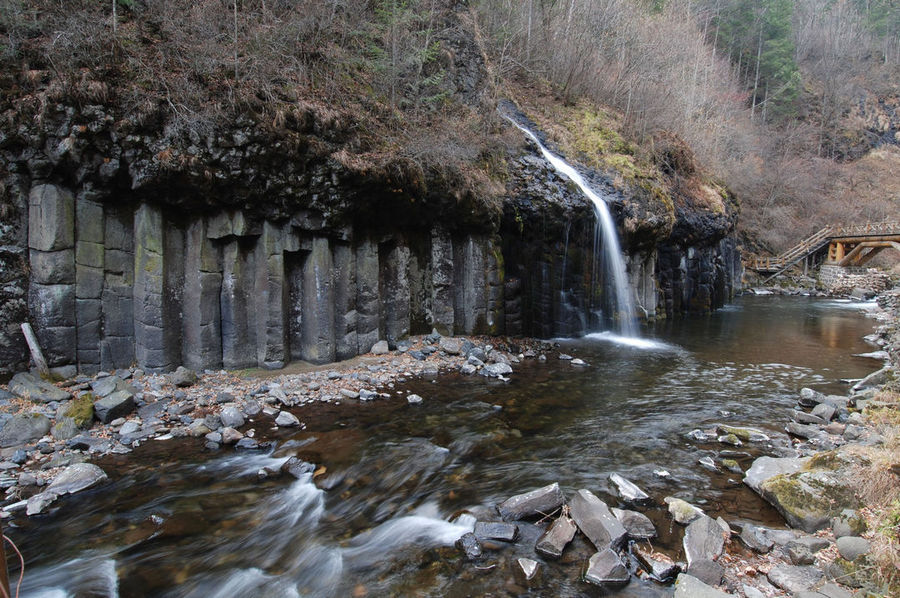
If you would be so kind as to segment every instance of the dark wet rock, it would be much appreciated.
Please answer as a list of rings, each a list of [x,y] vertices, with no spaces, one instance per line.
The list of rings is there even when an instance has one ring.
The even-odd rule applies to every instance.
[[[9,392],[21,398],[38,403],[47,403],[55,401],[63,401],[70,398],[71,394],[58,388],[56,386],[38,378],[29,373],[22,372],[15,375],[10,381],[8,385]]]
[[[484,366],[481,371],[481,374],[488,377],[496,377],[507,376],[513,372],[513,371],[510,365],[503,363],[495,363]]]
[[[116,376],[111,375],[106,377],[100,378],[93,382],[91,384],[92,393],[98,398],[103,398],[119,390],[126,390],[127,386],[124,380]]]
[[[472,561],[479,560],[483,555],[483,549],[481,543],[473,532],[468,532],[459,538],[456,542],[456,547],[464,553],[467,559]]]
[[[521,557],[517,559],[518,570],[526,582],[535,579],[539,572],[539,563],[531,559]]]
[[[770,570],[767,577],[770,582],[777,587],[788,592],[795,593],[808,590],[816,585],[825,576],[822,572],[815,568],[810,566],[795,566],[784,564],[778,564]]]
[[[616,518],[620,521],[625,528],[630,539],[635,540],[646,540],[656,536],[656,530],[653,524],[649,518],[641,513],[635,511],[612,508],[611,511]]]
[[[179,366],[175,371],[168,375],[169,382],[176,387],[188,387],[194,385],[197,381],[198,378],[196,372],[183,366]]]
[[[810,439],[814,438],[820,434],[820,429],[815,425],[807,425],[794,422],[788,422],[785,427],[786,432],[791,435],[806,439]]]
[[[617,549],[623,545],[627,538],[627,530],[611,512],[605,503],[588,490],[582,489],[577,491],[569,502],[570,515],[578,527],[599,551],[609,548]]]
[[[705,443],[710,442],[716,437],[715,434],[708,433],[703,431],[699,429],[695,429],[691,431],[685,435],[690,439],[700,443]]]
[[[135,407],[134,397],[130,391],[124,390],[120,390],[114,392],[108,396],[95,402],[94,405],[94,413],[96,418],[103,423],[107,424],[116,419],[127,415],[134,411]]]
[[[654,579],[661,582],[666,582],[675,577],[680,572],[680,567],[668,556],[662,553],[654,551],[649,545],[640,544],[636,544],[633,549],[633,553],[642,566],[651,576]]]
[[[837,539],[836,546],[841,557],[848,561],[854,561],[861,556],[868,554],[871,550],[871,545],[868,540],[858,536],[844,536]]]
[[[518,535],[518,528],[514,523],[500,522],[491,522],[477,521],[474,528],[474,533],[479,540],[497,540],[505,542],[514,542]]]
[[[811,425],[824,426],[827,422],[823,419],[811,413],[807,413],[799,410],[794,410],[791,414],[791,419],[795,422],[804,425]],[[807,428],[802,428],[804,435],[806,432]],[[803,434],[794,434],[798,436]],[[793,433],[789,429],[789,433]],[[810,436],[803,436],[808,438]]]
[[[693,576],[683,573],[678,576],[676,581],[675,590],[673,598],[727,598],[733,595],[716,589],[712,587]]]
[[[721,584],[725,571],[724,567],[715,561],[708,559],[699,559],[690,564],[687,569],[686,573],[698,579],[704,583],[713,586]]]
[[[51,427],[50,420],[44,415],[35,413],[15,415],[9,419],[0,431],[0,447],[6,448],[21,445],[39,439],[48,433]]]
[[[831,523],[832,530],[836,538],[840,538],[846,536],[858,536],[865,532],[867,528],[866,519],[854,509],[845,509],[832,518]]]
[[[281,411],[278,415],[275,420],[275,424],[280,427],[295,427],[300,425],[299,419],[289,411]]]
[[[764,529],[749,523],[745,523],[742,529],[739,537],[746,546],[759,553],[766,554],[774,547],[774,540],[771,539]]]
[[[315,472],[315,465],[304,461],[295,456],[293,456],[283,463],[281,467],[281,471],[290,475],[295,478],[300,479],[306,476],[311,475]]]
[[[804,388],[800,390],[799,405],[809,408],[815,407],[817,405],[825,398],[825,395],[809,388]]]
[[[610,482],[615,486],[618,494],[623,500],[636,503],[642,503],[647,501],[651,498],[636,485],[623,477],[617,473],[612,473],[609,478]]]
[[[234,428],[238,428],[244,425],[245,421],[243,413],[235,406],[225,406],[220,413],[220,418],[223,426]]]
[[[619,587],[627,584],[630,580],[630,574],[621,559],[613,550],[606,548],[596,553],[589,559],[588,568],[584,576],[585,580],[596,585],[606,588],[610,588]]]
[[[424,352],[417,350],[413,350],[408,352],[409,356],[418,361],[423,361],[427,358]]]
[[[76,463],[69,466],[54,478],[44,491],[28,499],[27,514],[32,515],[41,513],[60,496],[78,492],[91,487],[107,479],[106,473],[96,465],[88,463]]]
[[[688,525],[683,541],[684,552],[689,566],[697,560],[714,560],[721,555],[726,538],[725,532],[716,520],[704,515]]]
[[[535,550],[539,553],[547,557],[554,558],[559,558],[568,544],[574,538],[577,528],[575,521],[566,515],[562,515],[553,522],[550,527],[538,540],[535,546]]]
[[[702,510],[684,500],[673,497],[667,497],[663,499],[668,506],[668,511],[676,522],[683,525],[686,525],[699,518],[705,514]]]
[[[718,468],[714,460],[709,456],[705,456],[698,460],[699,464],[705,468],[711,471],[718,472]]]
[[[218,404],[234,403],[235,399],[234,395],[226,391],[221,392],[217,393],[215,402]]]
[[[236,443],[235,447],[239,449],[252,450],[256,450],[261,448],[259,443],[256,439],[245,436]]]
[[[498,506],[499,513],[504,521],[513,521],[536,515],[546,516],[551,514],[565,503],[565,497],[557,482],[547,486],[522,494],[511,497]]]

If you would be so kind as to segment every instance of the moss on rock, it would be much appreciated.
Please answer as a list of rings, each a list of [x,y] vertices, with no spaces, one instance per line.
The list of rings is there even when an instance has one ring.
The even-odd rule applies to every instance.
[[[59,416],[73,419],[77,427],[84,429],[89,427],[92,423],[94,414],[94,407],[93,407],[95,396],[91,393],[86,393],[74,399],[60,409]]]

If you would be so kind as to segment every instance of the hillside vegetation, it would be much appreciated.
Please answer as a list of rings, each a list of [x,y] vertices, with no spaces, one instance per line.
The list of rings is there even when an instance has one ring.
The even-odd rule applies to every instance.
[[[625,177],[643,163],[665,172],[666,155],[685,156],[709,189],[727,188],[742,201],[741,227],[751,244],[774,252],[827,223],[886,219],[900,213],[896,184],[900,122],[900,6],[890,0],[474,0],[217,0],[177,1],[0,0],[0,105],[7,131],[37,119],[56,103],[109,105],[147,129],[164,128],[165,135],[197,141],[221,122],[247,116],[274,131],[312,129],[341,143],[335,159],[362,171],[408,159],[428,178],[448,181],[486,199],[503,191],[502,163],[507,145],[521,142],[504,131],[493,109],[500,98],[522,96],[526,89],[552,90],[539,96],[562,106],[560,119],[577,112],[591,121],[587,129],[610,132],[585,153],[585,139],[557,140],[577,150],[587,162],[613,167]],[[570,131],[579,129],[577,122],[558,123]]]

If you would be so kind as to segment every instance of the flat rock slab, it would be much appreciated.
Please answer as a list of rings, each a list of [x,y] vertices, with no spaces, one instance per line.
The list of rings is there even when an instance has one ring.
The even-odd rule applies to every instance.
[[[641,513],[635,511],[612,508],[611,511],[616,518],[620,521],[625,528],[630,539],[637,540],[646,540],[657,536],[655,527],[649,518]]]
[[[724,567],[717,562],[707,559],[696,560],[688,566],[686,573],[698,579],[704,583],[713,586],[721,584],[725,571]]]
[[[689,566],[697,560],[714,560],[720,556],[724,547],[726,536],[724,531],[717,521],[705,515],[688,525],[683,541],[683,545],[687,561]]]
[[[800,592],[796,593],[793,598],[852,598],[853,596],[850,592],[834,584],[826,584],[817,590]]]
[[[765,456],[756,459],[746,473],[743,482],[761,495],[761,487],[763,482],[778,475],[791,474],[801,470],[805,467],[809,460],[808,458],[777,458]]]
[[[21,445],[39,439],[48,433],[51,428],[50,420],[45,416],[41,414],[20,414],[12,417],[7,421],[0,432],[0,447],[6,448]]]
[[[475,523],[474,534],[481,540],[497,540],[507,542],[514,542],[518,535],[518,528],[514,523],[500,522],[487,522],[479,521]]]
[[[578,527],[598,550],[602,551],[608,548],[618,549],[627,540],[627,530],[612,513],[604,502],[588,490],[582,489],[577,491],[569,503],[570,514]]]
[[[18,397],[38,403],[45,403],[55,401],[59,402],[71,398],[71,394],[58,388],[56,386],[38,378],[29,373],[22,372],[15,375],[10,381],[8,387],[9,391]]]
[[[677,579],[675,589],[674,598],[727,598],[733,595],[716,589],[704,583],[695,577],[685,574],[680,574]]]
[[[116,419],[130,414],[135,408],[134,398],[131,392],[124,390],[120,390],[114,392],[108,396],[95,402],[94,405],[94,411],[95,417],[103,423],[107,424]]]
[[[614,484],[619,495],[623,500],[630,502],[640,503],[648,501],[650,497],[636,485],[617,473],[612,473],[609,478],[610,482]]]
[[[806,591],[815,586],[824,576],[823,572],[811,566],[794,566],[783,564],[779,564],[772,568],[767,575],[769,581],[777,587],[788,592],[795,593]]]
[[[577,530],[576,523],[570,517],[563,515],[555,520],[548,530],[539,538],[535,546],[535,550],[542,555],[552,558],[559,558],[568,544],[574,537]]]
[[[99,398],[103,398],[119,390],[125,390],[127,385],[126,385],[125,381],[117,376],[112,375],[97,379],[91,383],[91,388],[94,395]]]
[[[503,521],[513,521],[536,515],[546,516],[551,514],[566,502],[565,497],[557,482],[547,486],[522,494],[511,497],[499,505],[498,509]]]
[[[769,536],[764,529],[748,523],[744,523],[740,536],[741,541],[748,547],[757,552],[764,554],[769,552],[773,547],[775,543]]]
[[[69,466],[56,476],[46,490],[48,492],[52,492],[58,495],[74,493],[90,487],[108,478],[106,474],[99,466],[89,463],[77,463]]]
[[[649,545],[639,544],[635,544],[633,551],[641,565],[656,581],[665,582],[669,580],[679,573],[680,568],[671,557],[662,553],[654,551]]]
[[[617,587],[625,585],[630,581],[630,574],[619,556],[612,549],[605,549],[594,554],[589,560],[587,572],[585,574],[585,580],[596,585],[607,588]]]

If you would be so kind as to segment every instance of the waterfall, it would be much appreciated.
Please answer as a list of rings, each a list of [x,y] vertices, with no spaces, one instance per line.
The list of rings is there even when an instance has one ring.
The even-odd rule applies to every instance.
[[[544,158],[561,174],[577,185],[593,204],[596,216],[598,220],[602,237],[602,257],[611,275],[615,296],[614,306],[620,334],[627,337],[637,337],[634,306],[628,284],[625,266],[614,222],[604,199],[599,196],[576,170],[564,160],[549,151],[532,131],[521,125],[509,116],[504,114],[505,118],[511,122],[537,144]],[[595,261],[599,258],[599,249],[595,247]]]

